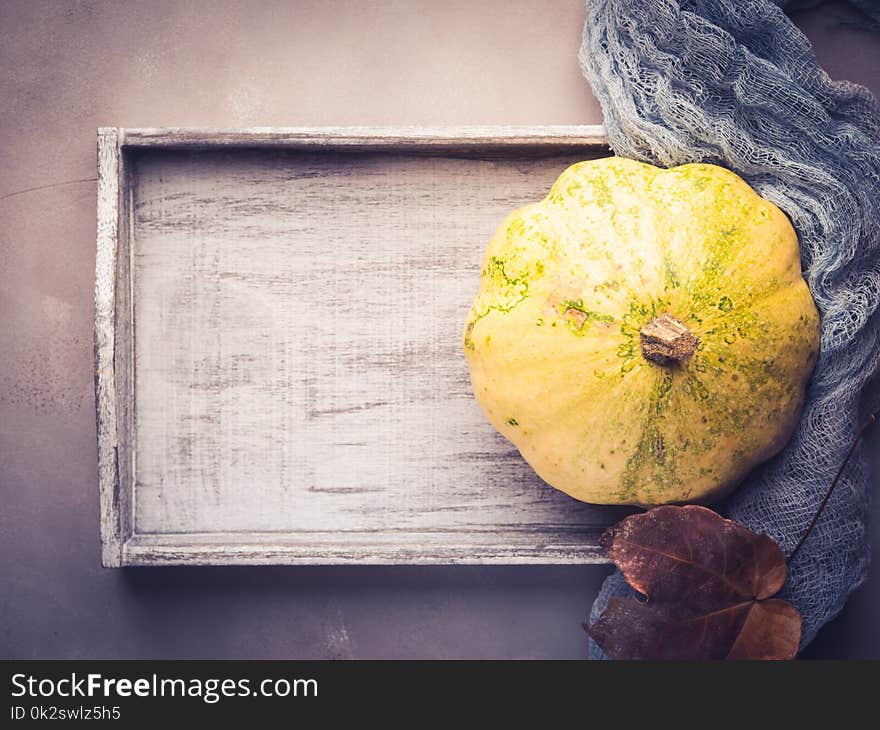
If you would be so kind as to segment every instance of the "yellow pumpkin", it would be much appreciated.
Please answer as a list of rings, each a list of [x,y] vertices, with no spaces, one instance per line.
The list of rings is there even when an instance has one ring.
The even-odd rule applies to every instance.
[[[574,164],[559,177],[545,199],[516,210],[503,221],[489,243],[483,263],[479,290],[464,328],[464,348],[475,396],[490,422],[513,444],[544,481],[580,500],[594,503],[642,505],[713,500],[737,484],[754,466],[777,453],[788,440],[796,424],[819,347],[818,313],[801,272],[796,233],[785,215],[732,172],[710,164],[690,164],[666,170],[614,157]]]

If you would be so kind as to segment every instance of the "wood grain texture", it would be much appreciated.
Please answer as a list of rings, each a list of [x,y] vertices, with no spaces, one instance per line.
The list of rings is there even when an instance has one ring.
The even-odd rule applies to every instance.
[[[97,245],[96,260],[94,359],[97,424],[98,468],[102,549],[102,564],[107,567],[121,566],[123,546],[129,535],[129,524],[125,507],[129,498],[131,483],[119,480],[118,451],[117,390],[115,352],[116,339],[117,269],[120,199],[120,181],[121,169],[117,130],[113,128],[101,128],[98,133]],[[129,391],[124,387],[121,393],[122,401],[127,398]]]
[[[304,147],[366,148],[442,148],[461,149],[482,147],[487,150],[520,147],[538,154],[545,154],[551,148],[577,148],[592,147],[594,151],[608,150],[602,125],[560,125],[540,127],[506,126],[467,126],[436,128],[414,127],[320,127],[228,129],[150,128],[132,128],[120,130],[120,146],[126,148],[147,148],[208,149],[220,147],[282,147],[293,149]]]
[[[123,131],[125,165],[130,183],[130,263],[131,301],[119,298],[115,316],[132,320],[133,329],[116,328],[133,357],[118,395],[134,406],[115,426],[132,428],[125,439],[134,524],[120,559],[124,564],[213,563],[568,563],[601,561],[596,538],[622,512],[579,503],[543,484],[511,445],[486,422],[474,401],[461,348],[461,330],[476,287],[483,249],[494,228],[513,208],[543,196],[559,173],[574,161],[607,154],[603,145],[544,128],[531,132],[475,132],[459,146],[436,132],[397,132],[418,144],[394,146],[395,131],[381,130],[382,144],[333,144],[327,140],[374,139],[350,130],[261,132],[252,146],[247,133],[231,132],[235,144],[217,143],[217,133],[191,132],[185,145],[175,130],[164,145],[159,132]]]

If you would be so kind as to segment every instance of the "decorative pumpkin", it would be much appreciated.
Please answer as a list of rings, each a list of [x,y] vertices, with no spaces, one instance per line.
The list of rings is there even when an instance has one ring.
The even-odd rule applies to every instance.
[[[819,351],[818,312],[801,274],[797,236],[786,216],[732,172],[710,164],[689,164],[667,170],[614,157],[574,164],[561,175],[543,201],[522,207],[504,219],[488,245],[482,268],[480,286],[464,329],[464,349],[476,398],[491,423],[512,442],[544,481],[578,499],[592,503],[641,505],[714,500],[737,484],[753,467],[777,453],[788,440],[798,420],[806,385]]]

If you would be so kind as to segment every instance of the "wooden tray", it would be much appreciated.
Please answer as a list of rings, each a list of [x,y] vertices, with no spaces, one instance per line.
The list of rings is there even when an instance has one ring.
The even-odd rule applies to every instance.
[[[103,557],[105,566],[192,563],[228,564],[429,563],[577,563],[601,561],[597,535],[622,512],[579,503],[545,485],[482,417],[473,399],[461,347],[461,334],[487,239],[508,211],[543,196],[562,169],[577,160],[609,155],[600,127],[492,128],[443,129],[267,129],[232,131],[101,128],[98,138],[99,186],[96,285],[96,378]]]

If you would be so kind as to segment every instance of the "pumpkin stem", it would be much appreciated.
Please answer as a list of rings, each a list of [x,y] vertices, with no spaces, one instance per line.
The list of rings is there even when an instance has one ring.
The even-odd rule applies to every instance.
[[[682,361],[691,356],[700,344],[700,340],[690,332],[684,323],[668,314],[664,313],[656,317],[643,327],[640,332],[641,354],[647,359],[658,364],[667,365]]]

